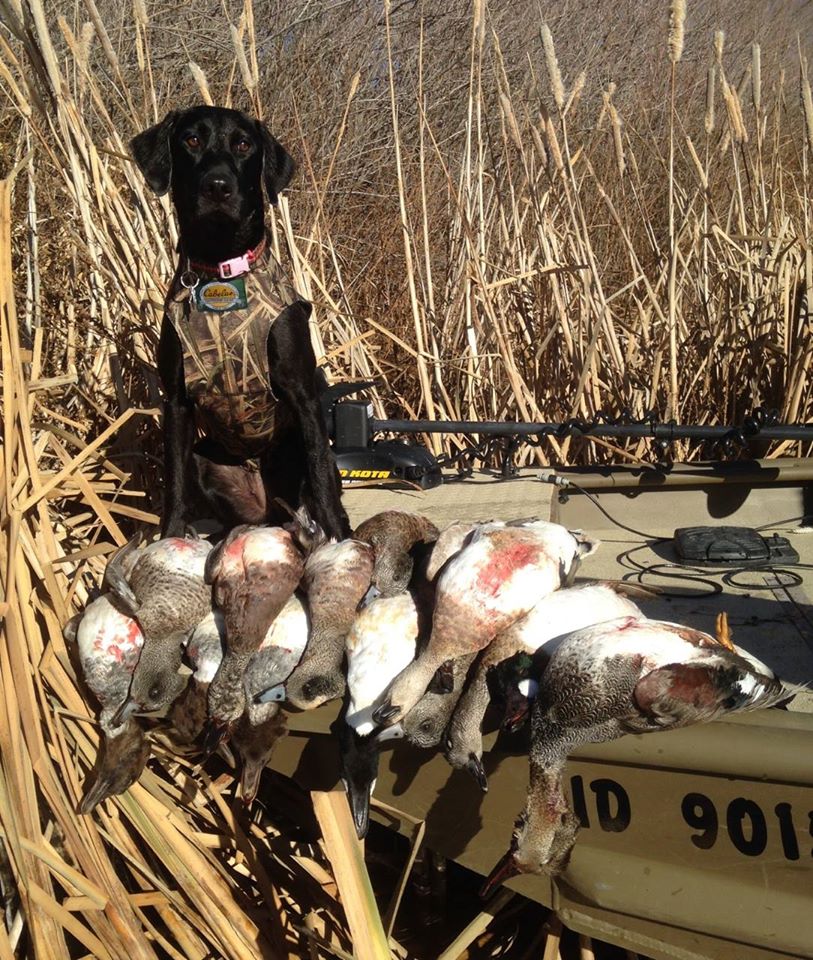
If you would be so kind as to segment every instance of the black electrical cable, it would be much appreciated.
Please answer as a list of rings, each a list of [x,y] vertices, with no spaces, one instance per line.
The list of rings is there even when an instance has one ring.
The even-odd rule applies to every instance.
[[[620,528],[637,536],[641,536],[648,540],[657,543],[670,542],[672,538],[641,531],[624,524],[612,516],[600,503],[597,498],[588,491],[573,481],[565,478],[565,482],[557,484],[561,488],[568,489],[570,486],[589,498],[601,513],[615,525]]]
[[[754,528],[756,531],[760,531],[776,527],[780,527],[786,524],[813,519],[813,515],[803,515],[803,516],[788,518],[783,520],[770,522]]]
[[[651,576],[688,581],[694,585],[704,584],[710,589],[690,594],[671,591],[660,591],[659,596],[667,598],[680,599],[708,597],[722,593],[722,585],[706,576],[702,575],[705,571],[670,563],[641,564],[632,558],[632,554],[650,545],[642,544],[622,552],[617,558],[623,567],[625,559],[637,572],[634,579],[645,587],[644,576]],[[662,568],[674,569],[681,572],[668,572]]]

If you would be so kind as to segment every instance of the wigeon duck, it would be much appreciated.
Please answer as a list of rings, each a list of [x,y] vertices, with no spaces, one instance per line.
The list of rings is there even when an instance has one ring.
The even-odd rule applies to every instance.
[[[341,758],[342,774],[358,836],[362,839],[367,833],[370,796],[377,776],[379,745],[373,734],[375,727],[372,716],[376,702],[393,678],[408,664],[414,660],[419,630],[418,608],[409,592],[390,597],[378,597],[365,606],[354,619],[347,637],[347,696],[338,731]]]
[[[387,510],[374,515],[359,525],[354,534],[355,539],[369,544],[373,547],[375,560],[372,583],[378,595],[385,597],[393,596],[406,591],[412,577],[416,548],[437,541],[439,530],[429,519],[418,514],[397,510]]]
[[[273,527],[243,526],[234,529],[211,554],[206,565],[206,580],[211,583],[214,602],[223,612],[226,636],[224,657],[208,689],[209,721],[204,745],[207,752],[212,752],[243,713],[246,703],[243,679],[245,670],[252,656],[258,651],[271,625],[293,594],[303,575],[303,559],[288,530]]]
[[[302,588],[306,596],[310,622],[310,632],[306,648],[299,664],[286,680],[266,690],[258,699],[263,702],[284,700],[298,709],[308,710],[341,696],[346,685],[343,666],[346,637],[360,604],[369,591],[374,565],[374,552],[370,545],[354,539],[347,539],[337,542],[327,540],[321,530],[314,532],[314,523],[301,523],[299,510],[294,525],[294,536],[301,536],[298,530],[310,531],[308,547],[310,551],[305,562]]]

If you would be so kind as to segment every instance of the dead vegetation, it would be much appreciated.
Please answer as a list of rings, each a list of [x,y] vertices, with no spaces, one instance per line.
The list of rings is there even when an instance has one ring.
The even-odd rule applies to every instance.
[[[622,410],[703,423],[739,422],[755,406],[776,407],[784,421],[811,420],[811,233],[809,192],[813,110],[805,55],[793,37],[810,15],[803,4],[721,4],[735,30],[729,42],[690,8],[684,31],[640,16],[650,5],[615,5],[612,23],[589,25],[553,12],[545,25],[534,4],[358,3],[193,5],[109,4],[0,0],[3,171],[2,300],[3,477],[0,486],[0,603],[6,642],[0,645],[0,823],[10,870],[2,880],[11,937],[0,937],[0,955],[125,957],[294,956],[321,937],[300,905],[311,901],[332,948],[350,950],[350,932],[323,849],[291,845],[264,815],[249,823],[234,813],[228,777],[217,779],[159,751],[140,784],[89,819],[74,813],[98,736],[60,626],[100,582],[105,556],[139,524],[154,524],[160,501],[156,422],[160,399],[153,367],[160,308],[176,238],[168,201],[149,196],[126,152],[127,139],[174,107],[198,100],[243,106],[265,117],[300,162],[299,180],[273,218],[297,287],[316,304],[313,338],[332,378],[376,378],[378,414],[447,419],[566,419]],[[537,453],[542,459],[648,458],[648,449],[551,441]],[[635,72],[623,64],[628,49],[641,59]],[[765,41],[748,30],[768,25]]]

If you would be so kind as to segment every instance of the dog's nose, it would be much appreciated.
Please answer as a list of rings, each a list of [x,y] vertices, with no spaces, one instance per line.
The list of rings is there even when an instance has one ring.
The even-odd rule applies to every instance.
[[[221,176],[213,176],[205,180],[202,186],[202,193],[208,199],[214,201],[221,201],[229,199],[232,195],[233,191],[233,184],[228,180]]]

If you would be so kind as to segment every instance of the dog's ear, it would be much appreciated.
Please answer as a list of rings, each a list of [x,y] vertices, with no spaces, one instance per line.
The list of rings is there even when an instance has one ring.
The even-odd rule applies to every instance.
[[[165,194],[169,188],[171,180],[172,164],[170,145],[170,138],[179,115],[179,111],[174,110],[169,112],[161,122],[132,138],[129,145],[132,156],[149,186],[159,196]]]
[[[263,178],[268,199],[271,204],[276,204],[280,192],[288,185],[295,171],[295,163],[284,147],[276,140],[265,125],[258,121],[257,126],[263,147]]]

